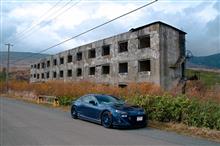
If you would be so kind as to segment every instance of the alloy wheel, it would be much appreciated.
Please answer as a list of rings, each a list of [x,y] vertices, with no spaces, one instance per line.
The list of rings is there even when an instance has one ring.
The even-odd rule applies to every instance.
[[[102,125],[107,128],[110,128],[112,125],[112,117],[110,112],[104,112],[102,115]]]
[[[71,111],[71,115],[73,119],[77,119],[78,118],[77,113],[75,106],[72,106]]]

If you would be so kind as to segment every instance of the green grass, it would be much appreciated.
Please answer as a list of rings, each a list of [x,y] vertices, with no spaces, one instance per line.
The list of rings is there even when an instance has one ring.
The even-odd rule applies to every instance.
[[[187,77],[192,76],[195,74],[199,77],[199,78],[204,84],[205,85],[208,87],[212,87],[210,86],[218,84],[220,85],[220,73],[205,71],[198,71],[187,69],[186,72]]]
[[[0,72],[0,81],[5,81],[6,76],[5,75],[3,72]]]

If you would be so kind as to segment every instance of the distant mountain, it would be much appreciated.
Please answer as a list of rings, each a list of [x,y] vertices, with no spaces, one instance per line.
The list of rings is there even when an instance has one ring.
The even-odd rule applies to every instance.
[[[43,54],[27,52],[10,52],[10,67],[21,67],[25,68],[29,67],[31,63],[33,63],[41,58],[43,58],[49,55],[47,54]],[[0,66],[2,67],[6,67],[7,65],[7,54],[9,53],[5,52],[0,52]]]
[[[220,53],[216,54],[215,54],[207,56],[203,56],[197,57],[195,56],[191,58],[187,64],[187,67],[192,67],[205,68],[216,69],[220,69]]]

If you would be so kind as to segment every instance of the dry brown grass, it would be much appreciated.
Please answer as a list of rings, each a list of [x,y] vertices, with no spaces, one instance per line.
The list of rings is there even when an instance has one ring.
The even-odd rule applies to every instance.
[[[44,83],[29,83],[25,81],[10,81],[9,86],[10,90],[18,92],[22,92],[27,91],[35,93],[37,95],[45,95],[62,96],[71,97],[73,98],[81,96],[85,94],[91,93],[95,93],[108,94],[122,97],[126,97],[130,96],[131,97],[135,95],[143,95],[147,94],[154,95],[160,95],[163,93],[159,87],[158,86],[151,83],[130,83],[127,88],[120,88],[117,86],[101,84],[98,84],[85,81],[77,82],[65,82],[65,83],[61,81],[52,81]]]
[[[161,95],[165,93],[160,89],[160,87],[154,84],[150,83],[130,83],[127,88],[120,88],[117,86],[102,84],[98,84],[85,81],[77,82],[70,82],[56,81],[52,81],[44,83],[29,83],[26,81],[17,81],[13,80],[15,81],[10,81],[9,86],[11,90],[19,92],[28,91],[35,93],[37,95],[41,95],[43,94],[47,95],[62,96],[73,97],[73,98],[81,96],[85,94],[92,93],[96,93],[109,94],[122,97],[131,97],[137,95]],[[187,84],[186,89],[186,93],[187,97],[192,98],[196,98],[196,99],[208,101],[209,100],[214,101],[220,103],[220,85],[214,85],[210,88],[208,88],[200,81],[188,81]],[[180,93],[180,91],[176,92],[171,91],[167,93],[175,96]],[[1,82],[1,92],[6,89],[5,88],[5,83]]]
[[[212,87],[208,88],[200,81],[188,81],[187,84],[186,89],[186,93],[187,97],[191,98],[195,98],[201,100],[210,101],[214,101],[220,103],[220,85],[213,85]]]

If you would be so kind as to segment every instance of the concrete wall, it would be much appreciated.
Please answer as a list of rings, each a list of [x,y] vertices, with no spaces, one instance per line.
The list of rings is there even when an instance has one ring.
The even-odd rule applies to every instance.
[[[45,81],[52,80],[76,81],[85,80],[94,82],[98,82],[114,84],[116,85],[121,84],[126,84],[130,82],[152,82],[156,84],[160,85],[165,88],[168,86],[170,87],[171,82],[180,76],[180,69],[172,70],[169,67],[170,64],[174,63],[178,58],[180,54],[179,39],[179,32],[172,28],[164,26],[159,23],[154,24],[134,31],[131,31],[101,40],[92,43],[77,47],[73,49],[65,51],[55,55],[40,60],[36,64],[50,60],[50,66],[43,69],[38,69],[32,68],[31,71],[32,77],[31,82]],[[151,67],[150,71],[146,71],[140,72],[138,62],[140,60],[144,60],[149,58]],[[142,36],[150,36],[150,47],[139,49],[140,43],[138,38]],[[128,41],[128,51],[120,53],[118,51],[119,43],[123,41]],[[128,73],[119,73],[119,63],[123,63],[128,62]],[[102,46],[110,44],[110,55],[102,56]],[[102,75],[102,65],[106,64],[110,64],[110,74],[106,75]],[[88,51],[95,48],[96,52],[96,58],[88,58]],[[40,74],[45,72],[45,77],[43,80],[42,78],[38,79],[33,77],[34,74]],[[95,75],[88,75],[89,67],[95,67]],[[77,62],[76,56],[77,52],[82,52],[82,60]],[[82,76],[78,77],[76,72],[77,68],[82,68]],[[67,56],[72,54],[73,61],[67,64]],[[64,71],[64,76],[60,79],[59,74],[60,69]],[[67,70],[72,70],[72,77],[67,77]],[[59,58],[64,56],[64,64],[60,65]],[[55,67],[53,64],[53,59],[57,59],[57,64]],[[46,76],[46,72],[50,72],[50,76],[47,80]],[[57,72],[57,78],[53,78],[53,72]]]
[[[160,66],[161,86],[168,90],[177,85],[183,76],[182,72],[183,73],[181,65],[177,65],[177,67],[172,68],[173,65],[177,63],[178,63],[178,59],[185,56],[185,34],[180,33],[180,32],[169,27],[164,25],[161,25],[160,28],[160,50],[161,54],[160,59]],[[183,44],[179,43],[182,42],[183,42]]]

